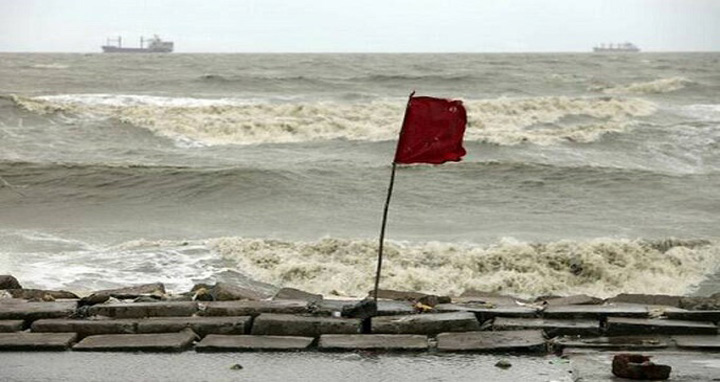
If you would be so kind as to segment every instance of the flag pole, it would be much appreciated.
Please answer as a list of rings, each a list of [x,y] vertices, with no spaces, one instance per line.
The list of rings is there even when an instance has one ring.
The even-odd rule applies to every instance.
[[[376,274],[373,296],[375,303],[377,303],[378,296],[379,282],[381,273],[382,261],[383,257],[384,239],[389,206],[392,194],[396,170],[396,163],[393,159],[391,174],[383,215],[380,236],[379,241],[378,258]],[[402,130],[405,126],[405,123],[409,109],[410,103],[415,92],[414,90],[409,96],[401,128],[400,136],[402,136]]]

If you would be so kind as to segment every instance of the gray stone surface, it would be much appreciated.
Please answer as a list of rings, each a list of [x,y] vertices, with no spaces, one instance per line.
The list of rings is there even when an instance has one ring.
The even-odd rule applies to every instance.
[[[321,335],[318,346],[320,350],[328,350],[332,351],[337,350],[377,350],[400,351],[423,351],[428,349],[428,338],[423,335],[396,335],[374,334],[356,334],[352,335]]]
[[[628,303],[644,305],[659,305],[664,306],[679,307],[680,305],[681,296],[663,295],[633,294],[620,294],[607,300],[607,302],[614,303]]]
[[[70,319],[41,319],[32,323],[31,330],[34,332],[72,332],[77,333],[79,338],[83,338],[91,335],[108,334],[131,334],[136,332],[136,320],[129,320],[125,319],[115,320],[92,320]]]
[[[461,303],[457,304],[440,304],[435,307],[437,312],[473,312],[481,322],[486,321],[495,317],[506,317],[529,318],[537,317],[539,309],[534,307],[513,305],[506,305],[494,306],[485,304],[473,303]]]
[[[158,283],[145,284],[126,287],[113,289],[103,290],[95,292],[90,296],[97,295],[110,296],[119,299],[133,299],[145,295],[163,296],[166,292],[164,285],[158,282]]]
[[[90,315],[104,316],[114,318],[134,318],[157,317],[180,316],[190,316],[194,314],[198,311],[198,306],[196,302],[157,302],[135,303],[123,303],[101,304],[91,306],[88,311]]]
[[[201,304],[201,314],[207,316],[256,316],[265,313],[290,314],[295,314],[308,313],[308,301],[296,300],[253,301],[245,300],[240,301],[214,301]]]
[[[357,334],[361,332],[361,319],[345,318],[310,316],[301,316],[281,314],[262,314],[256,317],[252,325],[251,334],[256,335],[291,336],[317,337],[323,334]]]
[[[643,318],[649,315],[647,307],[641,305],[625,304],[620,305],[580,305],[558,306],[550,306],[545,309],[541,315],[545,318],[570,319],[576,319],[580,318],[589,319],[601,319],[614,316],[625,317],[636,317]]]
[[[127,334],[99,335],[87,337],[71,348],[78,351],[137,351],[160,352],[178,352],[189,348],[197,337],[190,329],[182,332],[176,333],[146,334]]]
[[[595,336],[600,336],[600,322],[597,320],[567,320],[534,318],[530,319],[524,318],[514,318],[498,317],[494,319],[492,326],[493,330],[541,330],[549,337],[554,337],[564,335]]]
[[[188,328],[192,330],[202,338],[210,334],[244,334],[249,333],[252,321],[251,316],[241,316],[239,317],[178,317],[150,318],[137,321],[137,333],[149,333],[178,332]]]
[[[235,335],[217,335],[211,334],[206,337],[195,346],[196,352],[219,352],[242,351],[294,351],[307,349],[314,341],[314,337],[282,336]]]
[[[301,300],[313,303],[319,303],[323,301],[323,296],[319,294],[314,294],[297,289],[293,288],[282,288],[273,296],[273,300]]]
[[[0,299],[0,319],[19,319],[29,321],[46,318],[61,318],[68,317],[74,313],[77,306],[76,301],[50,302],[5,303]]]
[[[542,303],[548,306],[578,305],[598,305],[603,303],[603,299],[582,294],[583,295],[576,295],[544,299]]]
[[[720,322],[720,310],[704,311],[671,310],[673,311],[665,311],[664,315],[670,319],[678,320],[697,321],[713,322],[717,323]]]
[[[676,344],[680,348],[694,349],[701,350],[711,350],[720,351],[720,335],[697,335],[693,336],[673,336],[672,338]],[[720,370],[719,373],[720,376]]]
[[[487,332],[445,333],[437,335],[437,347],[438,351],[451,352],[504,352],[508,351],[519,352],[546,352],[546,342],[541,331],[537,330],[530,331],[509,331]]]
[[[415,313],[415,309],[413,307],[411,302],[407,301],[382,300],[378,300],[377,305],[377,315],[383,316],[392,315],[403,315]],[[330,315],[334,312],[342,312],[344,306],[349,306],[358,304],[361,300],[331,300],[326,299],[319,303],[315,311],[316,313],[322,315]]]
[[[0,333],[0,351],[49,351],[66,350],[76,340],[77,336],[75,333],[34,333],[18,332],[16,333]]]
[[[0,333],[4,333],[15,332],[22,330],[22,329],[24,322],[23,320],[0,320]]]
[[[253,300],[260,300],[271,297],[271,295],[255,290],[223,282],[217,282],[209,291],[215,301]]]
[[[655,349],[668,347],[668,339],[657,336],[623,336],[621,337],[606,337],[588,338],[566,337],[560,337],[553,339],[551,343],[553,347],[557,349],[574,348],[593,348],[619,350],[619,349],[630,350]]]
[[[431,335],[444,332],[464,332],[480,330],[480,326],[474,314],[469,312],[454,312],[452,313],[420,314],[411,315],[375,317],[371,318],[371,332],[374,334],[422,334]]]
[[[71,292],[59,290],[60,291],[52,290],[30,289],[14,289],[6,291],[14,298],[41,301],[53,301],[59,299],[78,299],[78,296]]]
[[[666,320],[660,319],[643,319],[619,317],[608,317],[606,325],[606,335],[611,336],[654,334],[664,334],[668,335],[675,334],[698,334],[703,335],[717,334],[718,328],[715,324],[695,321]]]

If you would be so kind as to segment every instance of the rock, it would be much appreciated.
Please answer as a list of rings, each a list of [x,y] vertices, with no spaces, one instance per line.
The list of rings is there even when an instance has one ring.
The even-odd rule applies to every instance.
[[[266,336],[244,335],[218,335],[212,334],[207,336],[195,346],[196,352],[220,352],[243,351],[298,351],[307,349],[314,341],[314,337],[282,336]]]
[[[11,275],[0,275],[0,290],[9,289],[22,289],[22,287],[16,278]]]
[[[559,350],[567,348],[604,349],[603,350],[619,349],[628,350],[653,349],[652,350],[669,347],[665,338],[649,336],[602,337],[590,338],[579,338],[575,336],[570,337],[560,337],[553,339],[551,344],[554,349]]]
[[[486,332],[442,333],[437,336],[437,347],[438,351],[463,352],[546,352],[546,343],[541,331],[501,331],[499,332]]]
[[[361,320],[357,319],[349,318],[317,317],[313,316],[302,316],[283,314],[262,314],[256,317],[252,325],[251,334],[256,335],[285,336],[318,337],[324,334],[359,334],[361,331]]]
[[[178,332],[188,328],[192,330],[202,338],[210,334],[219,334],[223,335],[236,334],[244,334],[250,331],[252,317],[248,316],[232,317],[212,317],[194,316],[192,317],[159,317],[143,319],[137,322],[137,333],[151,333]]]
[[[231,370],[242,370],[243,368],[243,366],[239,364],[235,364],[230,367]]]
[[[616,303],[627,303],[647,305],[656,305],[678,307],[680,306],[681,296],[661,295],[633,294],[620,294],[607,300],[607,302]]]
[[[542,302],[545,305],[550,306],[573,305],[598,305],[603,303],[602,299],[582,294],[583,295],[576,295],[563,297],[559,297],[543,299]]]
[[[74,346],[72,350],[85,351],[126,351],[173,352],[178,352],[189,348],[197,337],[191,330],[186,330],[179,333],[143,334],[124,334],[96,335],[87,337]]]
[[[569,319],[581,318],[588,319],[602,319],[615,316],[624,317],[644,318],[649,316],[649,312],[646,306],[630,304],[624,305],[578,305],[556,306],[549,306],[543,311],[542,315],[546,318]]]
[[[674,336],[672,337],[678,347],[684,349],[704,350],[711,351],[720,351],[720,335],[687,335],[685,336]]]
[[[260,301],[242,300],[237,301],[217,301],[201,303],[201,310],[200,314],[206,316],[257,316],[264,313],[297,314],[309,313],[308,303],[306,301],[290,300]]]
[[[372,299],[365,299],[353,305],[346,305],[342,307],[341,315],[344,317],[359,318],[362,320],[372,317],[376,315],[378,311],[376,302]]]
[[[23,320],[0,320],[0,333],[18,332],[21,331],[23,326],[24,322]]]
[[[606,324],[606,332],[608,336],[638,335],[645,334],[686,335],[716,335],[718,331],[718,327],[710,322],[673,320],[655,319],[643,319],[619,317],[608,317]]]
[[[72,315],[77,307],[77,303],[73,301],[64,301],[62,302],[26,302],[19,304],[0,304],[0,319],[17,319],[29,321],[46,318],[66,318]]]
[[[720,293],[716,293],[708,297],[682,297],[680,300],[680,308],[691,310],[720,310]]]
[[[447,296],[439,296],[416,292],[389,290],[378,289],[378,299],[404,300],[420,302],[426,305],[433,306],[442,303],[451,303],[451,298]],[[374,298],[374,291],[369,291],[368,298]]]
[[[253,290],[222,282],[219,282],[209,290],[212,296],[214,301],[223,301],[246,300],[263,300],[269,296]]]
[[[401,316],[380,316],[371,318],[371,330],[373,334],[418,334],[433,335],[445,332],[467,332],[480,330],[480,325],[473,313],[465,312],[455,312],[453,313],[420,314]]]
[[[212,294],[209,289],[202,287],[197,289],[192,297],[192,300],[197,301],[213,301],[214,299],[213,295]]]
[[[0,333],[0,351],[60,351],[67,350],[77,337],[76,333],[34,333],[19,332],[15,333]]]
[[[154,302],[152,303],[122,303],[100,304],[90,307],[88,313],[95,316],[104,316],[114,318],[133,318],[156,317],[166,317],[175,316],[182,317],[194,315],[198,310],[198,306],[196,302]]]
[[[513,365],[507,360],[504,359],[499,361],[493,366],[500,368],[505,369],[511,368],[510,367]]]
[[[161,300],[160,296],[147,295],[143,295],[138,297],[133,300],[134,303],[145,302],[156,302],[161,301]]]
[[[31,327],[32,332],[57,333],[71,332],[77,333],[79,338],[82,338],[93,335],[106,334],[135,334],[136,320],[89,320],[67,319],[41,319],[34,322]]]
[[[492,324],[492,329],[496,331],[507,330],[543,330],[548,337],[554,337],[563,335],[580,336],[600,336],[600,322],[597,320],[560,320],[533,318],[518,318],[496,317]]]
[[[66,291],[53,291],[49,290],[27,289],[11,289],[7,291],[15,298],[30,300],[41,301],[53,301],[56,299],[79,299],[79,297],[73,293]]]
[[[614,356],[612,364],[612,373],[618,377],[639,380],[664,380],[668,379],[671,371],[671,367],[667,365],[656,365],[650,361],[650,357],[638,354],[618,354]]]
[[[97,291],[90,295],[81,299],[79,302],[79,306],[93,305],[105,302],[112,297],[118,299],[135,299],[144,296],[156,296],[158,299],[165,295],[166,292],[163,283],[153,283],[121,288]]]
[[[281,299],[290,300],[302,300],[306,301],[310,303],[319,303],[323,301],[323,296],[319,294],[314,294],[306,292],[293,288],[282,288],[273,296],[273,300]]]
[[[320,336],[318,347],[320,350],[333,351],[377,350],[384,351],[426,351],[428,348],[428,340],[426,336],[422,335],[395,335],[373,334],[328,334]]]

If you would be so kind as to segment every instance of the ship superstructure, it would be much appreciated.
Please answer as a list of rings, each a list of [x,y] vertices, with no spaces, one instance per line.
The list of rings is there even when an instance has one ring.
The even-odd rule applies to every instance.
[[[120,36],[114,39],[107,38],[106,44],[101,47],[104,53],[169,53],[174,51],[174,43],[170,41],[162,41],[156,34],[154,37],[146,40],[141,36],[139,48],[127,48],[122,46],[122,37]],[[147,43],[147,47],[145,47],[145,43]]]
[[[637,46],[629,42],[621,43],[615,44],[611,43],[607,44],[601,44],[593,48],[594,53],[595,52],[601,53],[606,52],[638,52],[641,50]]]

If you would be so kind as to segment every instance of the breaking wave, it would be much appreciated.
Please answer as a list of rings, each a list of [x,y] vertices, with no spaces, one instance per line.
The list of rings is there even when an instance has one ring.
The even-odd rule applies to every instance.
[[[720,244],[703,241],[661,240],[657,241],[598,239],[589,241],[561,241],[538,245],[508,240],[493,246],[441,243],[414,244],[393,242],[386,243],[381,286],[385,288],[457,295],[469,288],[528,296],[582,293],[602,297],[623,293],[686,294],[705,278],[720,268]],[[226,259],[237,263],[239,269],[260,281],[280,286],[294,287],[317,293],[356,296],[365,296],[373,283],[377,253],[377,241],[326,239],[315,242],[305,242],[236,238],[220,238],[208,241],[208,245]]]
[[[332,102],[267,104],[235,99],[207,99],[125,95],[90,94],[48,96],[32,98],[13,96],[14,103],[31,112],[43,114],[57,113],[78,118],[111,118],[146,129],[179,142],[193,142],[204,145],[288,143],[338,139],[379,141],[396,139],[404,111],[405,101],[375,101],[367,103],[344,103]],[[529,98],[505,98],[465,101],[469,120],[465,138],[469,141],[478,141],[501,145],[513,145],[523,143],[550,145],[568,141],[585,143],[597,141],[606,134],[626,131],[637,123],[637,117],[648,116],[657,110],[652,102],[634,98],[604,97],[533,97]]]
[[[654,81],[633,83],[625,86],[616,86],[600,85],[592,87],[590,90],[595,91],[599,91],[606,94],[656,94],[667,93],[683,89],[689,85],[694,84],[694,82],[684,77],[674,77],[659,79]]]

